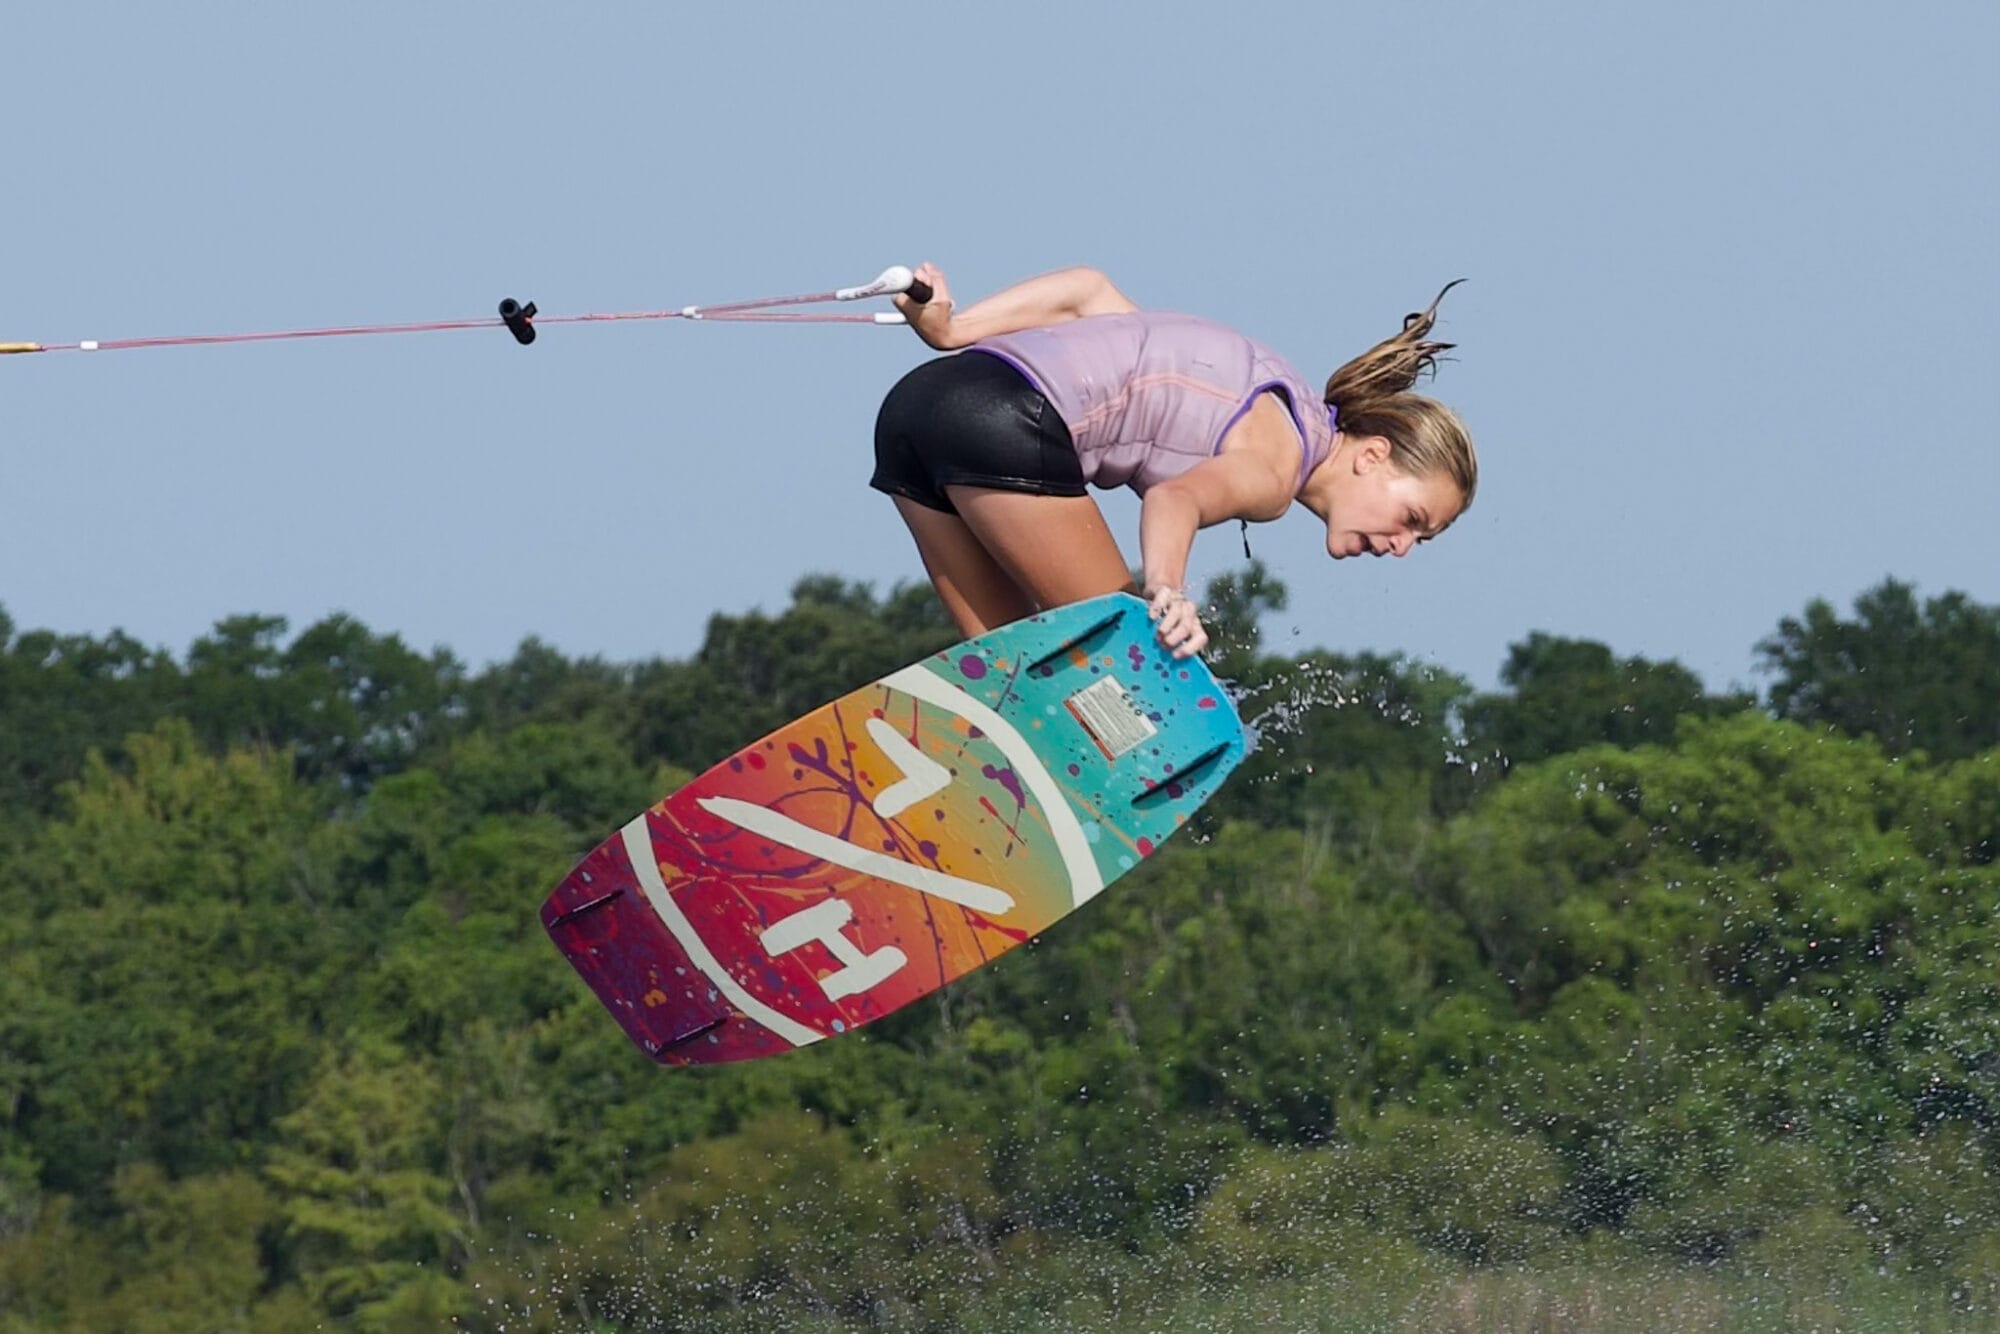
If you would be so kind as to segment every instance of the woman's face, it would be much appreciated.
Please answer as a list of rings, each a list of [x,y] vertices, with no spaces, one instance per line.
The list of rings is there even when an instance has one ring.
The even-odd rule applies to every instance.
[[[1361,555],[1404,555],[1448,526],[1463,508],[1457,485],[1446,475],[1417,476],[1402,471],[1392,463],[1389,442],[1381,437],[1344,438],[1325,466],[1332,471],[1320,491],[1326,525],[1328,554],[1336,559]]]

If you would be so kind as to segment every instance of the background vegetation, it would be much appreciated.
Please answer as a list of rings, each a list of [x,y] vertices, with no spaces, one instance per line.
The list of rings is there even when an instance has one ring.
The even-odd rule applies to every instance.
[[[635,1052],[539,931],[535,907],[580,852],[679,782],[772,726],[952,639],[927,592],[805,578],[781,615],[716,616],[692,659],[624,664],[569,658],[536,640],[482,672],[336,616],[295,635],[277,618],[232,618],[178,657],[125,638],[0,630],[0,1331],[587,1330],[969,1325],[1603,1327],[1941,1322],[2000,1310],[2000,865],[2000,609],[1885,582],[1844,614],[1815,602],[1760,644],[1767,696],[1712,693],[1685,668],[1537,633],[1513,647],[1497,693],[1393,656],[1266,655],[1254,630],[1284,592],[1258,569],[1210,588],[1219,654],[1265,744],[1195,828],[1045,939],[864,1034],[783,1059],[710,1071],[659,1071]]]

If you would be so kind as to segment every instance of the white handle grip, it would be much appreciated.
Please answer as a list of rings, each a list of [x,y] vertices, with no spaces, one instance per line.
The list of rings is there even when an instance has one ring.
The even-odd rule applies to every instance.
[[[906,265],[891,265],[867,285],[838,289],[834,294],[836,300],[847,301],[902,293],[908,290],[914,281],[914,274]]]

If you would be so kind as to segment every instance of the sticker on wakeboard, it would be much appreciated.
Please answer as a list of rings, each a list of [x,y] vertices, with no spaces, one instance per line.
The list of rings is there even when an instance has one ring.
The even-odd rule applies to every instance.
[[[1041,932],[1145,858],[1214,793],[1244,757],[1244,731],[1231,703],[1199,658],[1175,659],[1158,644],[1143,601],[1116,593],[1028,618],[963,643],[854,691],[737,752],[633,820],[584,858],[550,895],[540,916],[551,937],[641,1050],[664,1064],[718,1063],[773,1055],[851,1031],[913,1002]]]
[[[1107,760],[1116,760],[1157,733],[1158,729],[1131,704],[1129,697],[1115,676],[1107,676],[1069,696],[1064,705],[1089,734]]]

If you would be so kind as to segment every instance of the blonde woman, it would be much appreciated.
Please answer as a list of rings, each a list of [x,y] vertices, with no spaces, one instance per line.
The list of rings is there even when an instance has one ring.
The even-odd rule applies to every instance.
[[[1087,487],[1129,486],[1142,496],[1140,535],[1143,587],[1162,642],[1179,657],[1199,652],[1208,640],[1182,584],[1195,531],[1231,519],[1268,522],[1300,504],[1324,523],[1329,556],[1406,555],[1463,514],[1476,490],[1477,464],[1470,436],[1451,409],[1408,390],[1447,345],[1428,341],[1438,303],[1406,319],[1403,331],[1336,370],[1320,393],[1274,352],[1220,324],[1188,315],[1140,310],[1101,273],[1082,267],[1041,275],[957,311],[941,270],[927,263],[916,274],[933,292],[927,304],[896,298],[915,333],[936,350],[960,352],[916,367],[889,392],[877,417],[873,486],[894,498],[947,612],[968,637],[1043,609],[1130,587],[1130,570]]]

